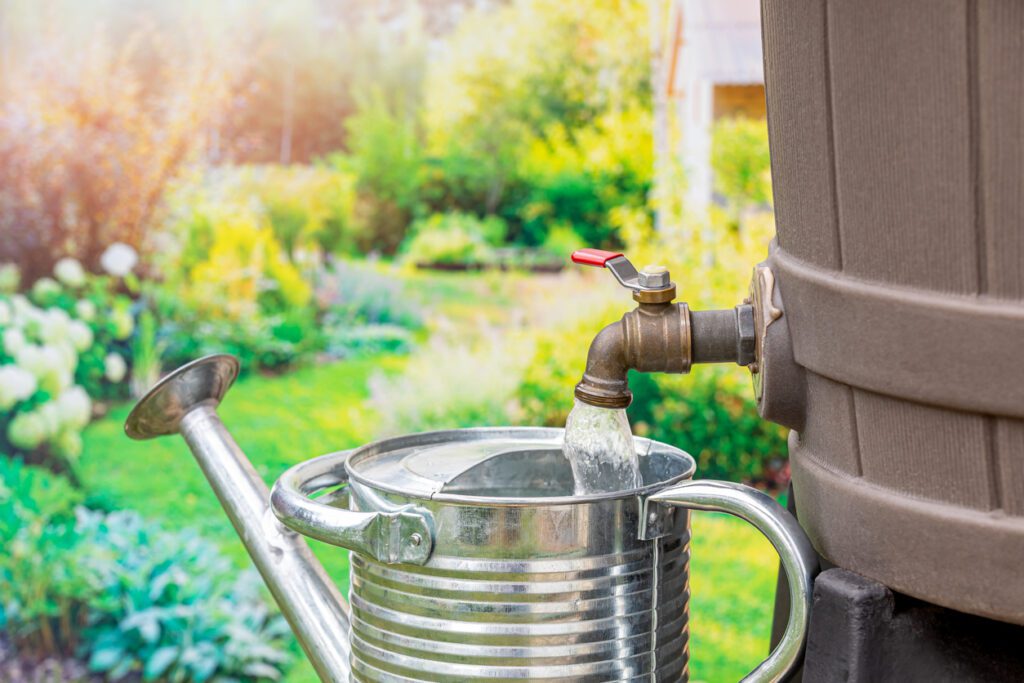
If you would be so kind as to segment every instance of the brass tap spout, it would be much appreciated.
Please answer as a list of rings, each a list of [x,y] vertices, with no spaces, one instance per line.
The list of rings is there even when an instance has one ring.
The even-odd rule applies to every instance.
[[[581,380],[575,388],[574,394],[580,400],[591,405],[609,408],[625,408],[632,402],[632,395],[628,385],[628,373],[622,320],[605,327],[597,334],[591,344],[588,352],[586,369]]]
[[[687,372],[690,365],[690,318],[686,303],[642,303],[634,310],[626,313],[622,319],[605,327],[593,340],[589,349],[586,368],[582,378],[575,390],[576,397],[588,404],[609,408],[626,408],[633,398],[628,385],[628,371],[679,373]]]
[[[628,384],[628,371],[675,373],[687,373],[695,362],[734,362],[747,366],[754,358],[753,308],[745,303],[732,309],[691,312],[685,303],[673,301],[677,290],[665,267],[649,266],[638,272],[622,254],[586,249],[573,254],[573,262],[609,268],[620,283],[631,289],[639,306],[599,332],[590,345],[585,372],[574,393],[577,398],[587,404],[607,408],[626,408],[633,399]]]

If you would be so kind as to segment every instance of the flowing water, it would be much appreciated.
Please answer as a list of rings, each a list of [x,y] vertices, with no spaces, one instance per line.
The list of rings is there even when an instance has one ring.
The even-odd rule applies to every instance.
[[[621,491],[638,488],[641,484],[638,458],[631,430],[625,410],[594,407],[575,399],[574,406],[567,419],[563,447],[563,453],[572,466],[576,495]]]

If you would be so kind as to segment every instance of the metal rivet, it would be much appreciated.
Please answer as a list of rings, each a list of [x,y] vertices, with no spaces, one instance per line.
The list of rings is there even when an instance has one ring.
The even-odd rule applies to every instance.
[[[422,537],[419,533],[415,533],[410,536],[410,541],[413,546],[420,546],[422,542]]]

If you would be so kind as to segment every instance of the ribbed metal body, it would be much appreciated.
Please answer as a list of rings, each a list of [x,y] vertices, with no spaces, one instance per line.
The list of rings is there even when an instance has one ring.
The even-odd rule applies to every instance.
[[[353,480],[350,486],[349,507],[360,510],[412,503],[428,513],[434,524],[434,549],[426,565],[384,564],[364,554],[351,554],[352,674],[355,681],[485,681],[520,680],[577,681],[683,680],[687,679],[689,514],[681,508],[666,520],[668,534],[651,541],[640,540],[642,496],[617,494],[582,499],[562,496],[526,498],[506,482],[522,481],[523,490],[543,486],[554,492],[571,482],[571,473],[557,450],[548,457],[533,452],[529,460],[532,477],[514,476],[520,467],[514,458],[490,460],[491,470],[477,470],[461,485],[457,480],[433,498],[410,497]],[[645,481],[677,482],[693,473],[692,459],[682,452],[657,445],[664,450],[645,456]]]
[[[353,679],[360,681],[483,681],[537,679],[564,681],[652,680],[686,680],[688,537],[684,534],[625,551],[567,560],[531,561],[437,558],[424,567],[384,565],[353,554],[351,581]]]

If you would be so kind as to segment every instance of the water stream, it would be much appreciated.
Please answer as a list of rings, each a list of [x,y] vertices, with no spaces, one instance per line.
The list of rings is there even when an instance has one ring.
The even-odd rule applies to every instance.
[[[594,407],[575,399],[574,406],[567,419],[563,447],[563,453],[572,466],[575,483],[575,493],[579,495],[637,489],[641,484],[638,458],[631,430],[625,410]]]

